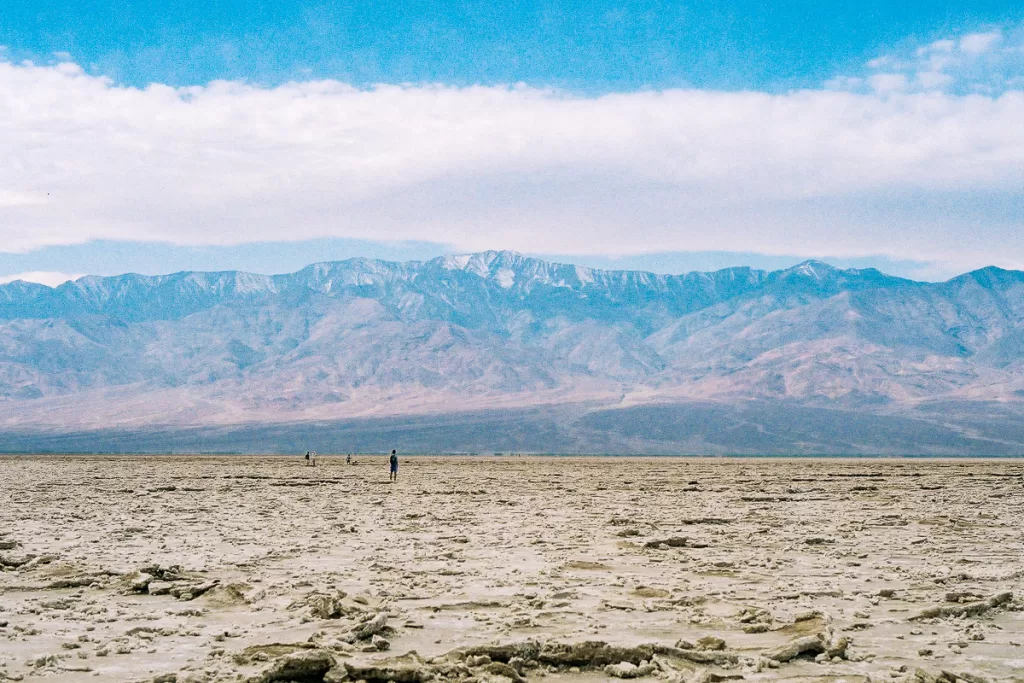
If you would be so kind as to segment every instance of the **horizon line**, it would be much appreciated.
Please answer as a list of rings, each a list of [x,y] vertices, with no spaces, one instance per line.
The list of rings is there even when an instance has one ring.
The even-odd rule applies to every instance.
[[[695,275],[707,275],[739,270],[762,273],[769,275],[791,271],[810,265],[819,265],[839,273],[858,273],[875,272],[889,278],[915,284],[930,285],[945,284],[964,277],[987,271],[995,271],[1007,273],[1024,273],[1024,270],[1009,269],[990,264],[962,272],[940,281],[919,280],[890,274],[876,267],[841,267],[833,265],[821,258],[808,258],[789,267],[774,269],[758,268],[748,265],[739,265],[710,270],[692,270],[675,273],[660,273],[649,270],[624,268],[620,269],[595,267],[535,256],[508,249],[489,249],[484,251],[443,254],[427,259],[398,260],[357,256],[340,259],[311,262],[296,270],[277,273],[266,273],[242,269],[183,269],[165,273],[147,274],[134,271],[105,275],[89,273],[71,276],[63,282],[53,285],[38,281],[21,279],[16,277],[0,282],[0,289],[16,284],[29,285],[55,290],[84,280],[132,277],[155,279],[194,274],[237,274],[271,278],[293,276],[315,266],[363,262],[393,265],[426,264],[436,261],[483,256],[511,256],[552,265],[583,269],[590,272],[605,273],[635,273],[660,277],[683,277]],[[37,271],[31,274],[52,273],[56,275],[66,275],[57,271]],[[465,270],[465,264],[458,269]]]

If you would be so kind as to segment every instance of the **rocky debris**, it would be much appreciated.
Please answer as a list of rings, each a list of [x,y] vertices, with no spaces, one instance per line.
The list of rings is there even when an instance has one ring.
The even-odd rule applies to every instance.
[[[137,572],[127,578],[128,585],[126,590],[131,593],[141,593],[148,592],[149,585],[155,580],[153,576],[147,573]]]
[[[315,649],[289,653],[275,659],[265,671],[249,679],[249,683],[274,683],[278,682],[299,683],[321,683],[329,671],[335,667],[336,660],[333,654],[327,650]]]
[[[736,621],[744,633],[752,634],[768,632],[772,627],[774,620],[772,613],[765,609],[760,608],[748,607],[734,617]]]
[[[671,683],[684,683],[692,679],[697,672],[702,670],[692,663],[676,658],[670,658],[657,654],[652,657],[652,663],[656,665],[660,671],[657,675],[664,678]]]
[[[185,578],[183,569],[181,565],[174,565],[167,567],[163,567],[159,565],[150,565],[139,570],[140,573],[148,575],[162,581],[167,581],[171,582],[181,580]]]
[[[991,609],[996,608],[1012,601],[1013,597],[1013,592],[1003,592],[981,601],[951,605],[938,606],[926,609],[915,615],[910,617],[911,621],[935,618],[970,616],[977,616]]]
[[[208,591],[202,594],[206,599],[206,604],[216,607],[251,604],[247,593],[252,587],[247,584],[234,583],[228,584],[219,583]]]
[[[0,568],[9,568],[14,569],[24,567],[33,561],[38,556],[33,554],[18,555],[0,554]]]
[[[97,586],[107,578],[107,574],[88,574],[79,576],[57,579],[46,584],[45,588],[48,590],[57,590],[73,588],[92,587]]]
[[[801,623],[815,621],[822,624],[830,622],[830,619],[820,611],[816,610],[810,610],[812,611],[803,612],[795,615],[793,619],[794,623]]]
[[[923,669],[918,668],[914,670],[912,678],[913,683],[990,683],[988,678],[970,673],[957,673],[946,670],[942,670],[937,674],[933,674]]]
[[[0,678],[78,680],[66,667],[91,664],[100,677],[147,682],[166,670],[169,651],[182,668],[175,683],[228,683],[265,671],[284,655],[324,649],[337,661],[321,680],[355,682],[341,661],[373,662],[418,648],[432,682],[517,683],[516,676],[538,681],[619,680],[604,670],[624,663],[596,649],[604,665],[569,657],[549,644],[602,640],[619,647],[640,645],[643,633],[665,641],[619,667],[628,676],[648,662],[663,683],[712,683],[741,675],[760,683],[804,679],[914,683],[914,661],[943,683],[985,683],[973,670],[993,681],[1012,680],[1023,647],[1020,636],[1022,557],[1005,551],[1024,517],[1024,471],[1019,463],[820,461],[798,490],[789,478],[808,466],[782,462],[586,461],[580,471],[550,460],[436,461],[384,495],[379,471],[297,470],[291,460],[249,459],[149,459],[118,468],[114,476],[69,460],[58,478],[49,467],[0,469],[27,503],[0,506],[0,539],[18,538],[24,545],[0,554],[45,553],[23,566],[0,573]],[[893,475],[880,489],[895,505],[883,510],[849,497],[848,482],[837,485],[820,472],[884,471]],[[240,471],[315,479],[325,495],[246,480],[222,481]],[[815,646],[786,663],[764,656],[800,638],[821,634],[824,651]],[[137,496],[147,486],[175,484],[182,493],[197,476],[209,479],[202,495]],[[710,542],[714,549],[644,549],[645,541],[677,537]],[[800,496],[793,504],[735,504],[741,493]],[[919,475],[958,482],[939,494],[919,494]],[[963,615],[910,621],[910,617],[934,605],[965,610]],[[679,515],[735,517],[728,525],[685,526]],[[215,576],[223,581],[194,602],[174,601],[171,588],[182,597]],[[702,491],[679,505],[678,486],[699,473]],[[382,612],[387,615],[382,631],[358,641],[356,632]],[[462,658],[433,655],[491,641],[486,651]],[[1011,589],[1014,599],[973,616],[990,597]],[[887,512],[899,512],[900,524],[877,528]],[[236,653],[249,644],[275,641],[285,645]],[[342,533],[331,524],[359,524],[358,535]],[[835,539],[835,544],[806,545],[808,536]],[[50,652],[57,664],[27,664]],[[498,506],[496,498],[517,499],[521,507]],[[627,524],[606,526],[612,514],[627,518]],[[1015,473],[1013,480],[995,480],[998,471]],[[155,576],[137,571],[160,562]],[[469,534],[468,547],[453,540]],[[986,523],[980,512],[998,515]]]
[[[659,645],[651,646],[655,653],[661,655],[699,664],[722,666],[731,666],[739,663],[741,657],[736,653],[727,651],[701,650],[690,647],[678,647],[689,643],[681,642],[674,647]]]
[[[779,662],[788,662],[802,655],[817,655],[826,651],[826,642],[822,635],[817,635],[805,636],[797,638],[784,645],[765,652],[764,656],[772,660]]]
[[[654,673],[658,668],[656,664],[646,661],[642,661],[638,666],[630,662],[623,662],[608,665],[604,668],[604,672],[608,675],[616,678],[625,679],[629,679],[643,677]]]
[[[982,641],[986,639],[984,628],[980,622],[970,622],[962,632],[963,637],[970,641]]]
[[[542,645],[537,641],[530,640],[521,642],[506,644],[489,644],[465,647],[457,649],[449,653],[448,657],[451,658],[469,661],[475,658],[485,657],[489,660],[508,663],[513,659],[532,660],[537,659]]]
[[[27,570],[36,568],[45,565],[49,565],[59,559],[58,554],[49,553],[45,553],[36,556],[21,568]],[[106,572],[99,572],[95,575],[111,576],[116,574],[108,571]]]
[[[673,548],[679,548],[683,547],[699,549],[708,547],[708,544],[700,542],[693,541],[685,537],[676,536],[667,538],[648,541],[644,545],[645,548],[660,548],[664,547]]]
[[[687,650],[650,644],[629,647],[610,645],[599,640],[575,643],[525,641],[517,643],[483,645],[457,649],[425,663],[412,652],[402,657],[368,663],[344,661],[350,679],[383,680],[390,676],[399,676],[402,680],[419,681],[434,677],[465,677],[470,670],[477,669],[521,683],[525,671],[540,666],[561,671],[600,671],[617,678],[636,678],[650,675],[659,670],[658,659],[671,658],[687,663],[672,666],[667,661],[664,667],[676,672],[690,670],[690,663],[730,667],[737,665],[741,659],[738,654],[720,650]],[[718,643],[708,642],[716,648]]]
[[[380,612],[361,624],[352,629],[343,639],[347,642],[352,643],[359,641],[371,640],[373,636],[378,635],[388,630],[387,621],[388,615],[384,612]]]
[[[266,662],[292,653],[310,650],[319,649],[316,644],[309,642],[301,642],[299,643],[272,643],[249,646],[232,656],[233,661],[240,666],[257,662]]]
[[[343,591],[339,590],[332,594],[313,593],[305,598],[304,603],[309,606],[311,616],[321,619],[335,619],[360,617],[369,610],[365,600],[357,600],[362,596],[350,597]]]
[[[343,666],[337,665],[326,673],[323,678],[323,683],[340,683],[349,681],[347,669]]]
[[[517,669],[510,664],[499,662],[492,662],[483,666],[485,671],[492,675],[505,677],[517,683],[525,683],[526,680]]]
[[[542,645],[536,657],[542,663],[559,667],[602,668],[607,665],[627,662],[637,665],[644,661],[649,661],[654,653],[654,648],[650,645],[642,645],[634,647],[625,647],[610,645],[602,641],[587,641],[580,643],[572,644],[549,642]]]
[[[839,658],[840,659],[847,659],[847,651],[852,641],[846,636],[840,636],[840,637],[828,645],[825,653],[829,659]]]
[[[965,672],[951,674],[969,683],[990,683],[988,678],[978,675]],[[946,675],[950,675],[950,672],[945,671],[941,672]]]
[[[211,590],[219,584],[219,580],[211,580],[200,583],[189,583],[177,584],[169,590],[169,594],[176,598],[186,601],[197,598]]]
[[[434,670],[428,665],[414,651],[404,655],[370,662],[354,660],[346,660],[339,667],[344,667],[346,673],[349,678],[356,681],[406,683],[421,683],[432,679],[435,675]]]
[[[635,525],[635,521],[631,518],[625,517],[612,517],[607,524],[614,526],[631,526]]]
[[[773,619],[771,613],[767,610],[761,608],[751,607],[747,607],[734,617],[737,622],[741,624],[750,624],[759,623],[770,624]]]
[[[473,658],[485,657],[492,661],[508,663],[517,659],[524,662],[536,661],[541,664],[558,668],[602,669],[606,666],[626,662],[638,666],[645,661],[649,662],[658,648],[654,645],[642,645],[631,647],[610,645],[602,641],[587,641],[578,643],[542,642],[530,640],[516,643],[484,645],[461,648],[451,652],[446,658],[468,662],[481,660]]]
[[[714,636],[705,636],[697,640],[696,649],[707,651],[721,651],[726,649],[726,644],[723,638]]]
[[[12,550],[21,546],[20,542],[13,540],[4,540],[0,539],[0,550]]]
[[[570,569],[596,571],[601,571],[611,569],[606,565],[599,562],[586,561],[582,560],[573,560],[565,564],[565,569]]]
[[[199,597],[219,585],[219,580],[213,580],[200,583],[195,583],[191,581],[177,581],[173,582],[151,579],[147,581],[141,577],[133,580],[132,587],[133,593],[135,586],[142,585],[145,581],[145,589],[148,594],[153,596],[168,595],[184,601],[189,601]]]
[[[125,593],[146,593],[150,595],[167,595],[186,600],[198,597],[219,584],[217,580],[202,581],[187,576],[180,565],[173,565],[169,567],[163,567],[159,565],[149,565],[123,577]]]
[[[480,667],[491,663],[491,658],[486,655],[473,655],[465,657],[465,661],[466,665],[473,668]]]

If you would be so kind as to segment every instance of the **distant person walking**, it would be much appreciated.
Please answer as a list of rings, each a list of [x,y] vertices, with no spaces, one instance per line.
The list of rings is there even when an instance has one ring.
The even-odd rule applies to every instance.
[[[389,481],[397,481],[398,469],[398,459],[396,450],[393,449],[390,456],[389,460],[390,470]]]
[[[350,465],[352,460],[352,458],[351,454],[347,454],[346,459],[346,464]]]

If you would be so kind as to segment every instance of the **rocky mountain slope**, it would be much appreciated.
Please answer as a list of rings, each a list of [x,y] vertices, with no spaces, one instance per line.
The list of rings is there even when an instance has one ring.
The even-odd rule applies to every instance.
[[[982,439],[981,444],[942,447],[941,437],[921,452],[1024,452],[1024,439],[1005,433],[1024,400],[1024,273],[987,268],[940,283],[912,282],[871,270],[841,270],[815,261],[772,273],[745,268],[672,276],[555,264],[507,252],[489,252],[401,264],[361,259],[312,265],[294,274],[270,276],[236,272],[82,278],[55,288],[20,282],[0,286],[0,423],[14,449],[26,435],[172,429],[217,429],[335,421],[428,419],[435,427],[444,416],[537,409],[559,417],[552,443],[633,451],[798,452],[840,449],[888,452],[878,440],[786,437],[777,443],[757,416],[781,409],[832,411],[839,429],[866,416],[919,420],[950,430],[950,438]],[[716,406],[732,418],[660,440],[628,433],[638,411],[665,405]],[[715,435],[740,423],[755,425],[749,439],[731,448]],[[902,451],[914,451],[917,441],[894,439]]]

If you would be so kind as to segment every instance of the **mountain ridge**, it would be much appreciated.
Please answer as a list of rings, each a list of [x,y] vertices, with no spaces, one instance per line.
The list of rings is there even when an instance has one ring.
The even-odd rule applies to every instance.
[[[442,256],[427,260],[402,262],[356,257],[339,261],[316,262],[291,273],[270,275],[238,270],[208,271],[181,271],[158,275],[145,275],[131,272],[112,276],[86,275],[54,287],[20,280],[0,284],[0,306],[11,303],[15,293],[32,294],[31,298],[74,292],[75,298],[83,303],[94,297],[101,284],[117,284],[119,293],[127,285],[146,286],[150,291],[161,285],[187,281],[198,284],[205,279],[207,284],[220,286],[221,292],[278,294],[283,286],[294,285],[303,279],[308,287],[317,281],[310,275],[334,273],[340,268],[367,276],[404,274],[412,270],[429,272],[434,267],[461,271],[499,281],[511,266],[529,266],[533,277],[542,269],[547,276],[553,271],[562,275],[561,286],[570,286],[563,276],[573,273],[581,289],[599,279],[604,283],[637,281],[650,285],[656,283],[664,287],[670,282],[689,283],[702,280],[712,282],[740,278],[757,282],[816,282],[825,286],[851,282],[859,276],[871,282],[883,282],[925,287],[949,285],[967,280],[992,280],[998,277],[1024,279],[1024,272],[1007,270],[992,266],[979,268],[938,283],[919,281],[888,275],[874,268],[838,268],[820,260],[810,259],[785,269],[771,271],[742,266],[735,266],[712,271],[691,271],[679,274],[663,274],[639,270],[616,270],[545,261],[512,251],[486,251],[481,253]],[[195,289],[208,290],[208,286]]]
[[[505,250],[405,262],[357,259],[312,264],[291,274],[265,275],[235,271],[84,277],[54,288],[17,281],[0,286],[0,429],[14,432],[169,428],[457,414],[481,410],[524,410],[534,406],[625,411],[648,405],[748,402],[823,408],[835,414],[913,417],[942,400],[962,407],[945,417],[972,421],[984,405],[999,404],[1015,410],[1024,403],[1024,272],[985,267],[939,283],[917,282],[869,269],[842,269],[814,260],[772,272],[743,267],[670,275],[552,263]],[[596,422],[579,419],[563,428],[592,430]],[[678,445],[708,442],[681,439]]]

